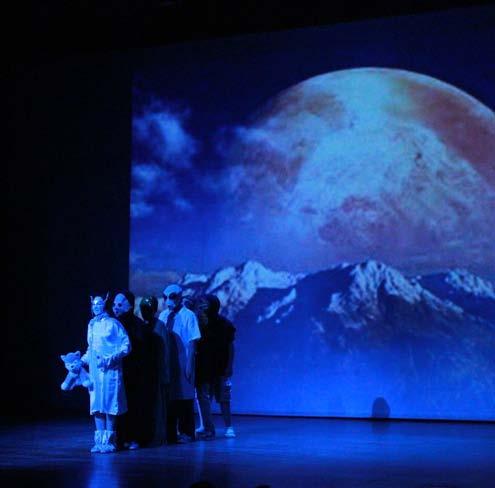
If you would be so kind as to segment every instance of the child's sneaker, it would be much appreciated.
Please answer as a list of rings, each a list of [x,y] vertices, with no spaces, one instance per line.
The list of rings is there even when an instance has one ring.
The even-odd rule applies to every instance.
[[[94,446],[89,450],[93,453],[102,452],[103,432],[104,431],[97,430],[94,434]]]
[[[228,426],[225,430],[224,436],[227,438],[232,438],[236,437],[236,435],[233,427],[231,425],[229,428]]]
[[[111,453],[116,451],[115,438],[115,433],[114,431],[110,431],[104,430],[103,433],[101,452],[104,453]]]

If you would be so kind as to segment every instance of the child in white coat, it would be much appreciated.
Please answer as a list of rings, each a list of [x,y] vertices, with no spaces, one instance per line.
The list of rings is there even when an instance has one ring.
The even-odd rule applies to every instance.
[[[94,445],[90,452],[112,452],[116,451],[115,428],[116,416],[125,413],[127,409],[127,405],[122,372],[122,358],[130,353],[130,341],[124,328],[118,320],[109,316],[105,309],[106,299],[97,296],[91,298],[92,312],[94,316],[89,322],[87,335],[88,349],[81,359],[89,368],[89,373],[94,386],[90,392],[90,414],[94,416],[95,424]]]

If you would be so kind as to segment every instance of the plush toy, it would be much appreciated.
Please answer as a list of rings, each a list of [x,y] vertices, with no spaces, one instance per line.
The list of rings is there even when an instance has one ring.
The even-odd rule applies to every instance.
[[[61,389],[65,391],[71,390],[76,386],[81,385],[91,390],[93,385],[89,374],[83,366],[83,362],[81,360],[81,355],[79,351],[60,356],[64,363],[68,373],[64,381],[61,386]]]

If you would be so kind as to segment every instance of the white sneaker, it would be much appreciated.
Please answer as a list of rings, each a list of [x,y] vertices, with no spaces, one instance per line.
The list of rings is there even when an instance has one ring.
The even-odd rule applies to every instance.
[[[229,428],[228,426],[225,430],[224,436],[227,438],[235,438],[236,436],[234,429],[231,425]]]
[[[103,433],[102,445],[101,450],[100,452],[105,453],[111,453],[116,451],[115,438],[115,431],[109,431],[105,430]]]
[[[98,431],[97,429],[94,434],[94,445],[91,449],[90,452],[94,453],[101,452],[103,452],[102,451],[103,431]]]

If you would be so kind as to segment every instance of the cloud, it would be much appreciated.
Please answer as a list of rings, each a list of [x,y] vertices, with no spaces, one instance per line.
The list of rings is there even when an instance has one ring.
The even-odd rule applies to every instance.
[[[171,206],[176,209],[183,212],[187,212],[193,210],[193,205],[184,196],[176,177],[173,172],[154,164],[144,164],[134,163],[132,167],[132,178],[133,180],[131,198],[131,216],[135,218],[147,217],[153,213],[157,204]]]
[[[149,216],[153,213],[154,207],[143,200],[139,200],[139,197],[134,196],[134,198],[131,197],[131,218],[141,218]]]
[[[249,173],[242,160],[241,155],[233,153],[232,148],[235,143],[242,142],[243,136],[247,128],[240,126],[232,126],[230,127],[221,127],[215,136],[214,143],[215,150],[217,157],[226,162],[218,172],[218,174],[212,174],[206,175],[202,180],[203,187],[210,191],[216,191],[220,190],[224,195],[233,195],[238,190],[242,183],[249,177]]]
[[[176,197],[173,201],[175,207],[181,210],[186,211],[191,211],[193,208],[192,204],[186,199],[182,197]]]
[[[156,181],[163,169],[158,166],[154,164],[140,164],[133,167],[133,176],[137,182],[141,184],[146,186],[155,185]]]
[[[149,216],[154,212],[157,205],[169,206],[180,211],[185,212],[192,210],[193,206],[184,195],[179,182],[181,177],[190,172],[194,162],[194,158],[198,151],[199,144],[196,140],[185,128],[185,124],[189,116],[189,111],[174,111],[162,103],[155,102],[133,117],[133,157],[132,174],[131,217],[136,218],[141,218]]]
[[[143,196],[150,195],[155,192],[159,192],[165,181],[172,178],[170,172],[156,164],[134,162],[132,168],[132,172],[133,188]]]
[[[175,113],[161,105],[151,109],[140,115],[133,118],[133,148],[135,155],[139,159],[139,153],[145,153],[157,164],[167,167],[186,169],[191,167],[193,157],[197,154],[199,144],[186,130],[184,126],[190,112]]]
[[[247,201],[254,202],[261,198],[263,207],[267,202],[275,203],[272,200],[280,198],[280,192],[284,193],[294,182],[299,170],[299,166],[302,160],[299,153],[300,148],[293,148],[294,141],[288,135],[271,127],[271,119],[262,125],[258,124],[248,127],[239,125],[230,127],[225,127],[218,131],[215,140],[215,149],[218,157],[227,163],[217,175],[203,182],[208,187],[216,186],[227,196],[231,196],[233,200],[245,205]],[[253,195],[253,188],[258,188],[258,193]]]

